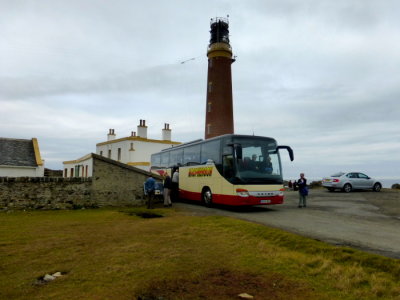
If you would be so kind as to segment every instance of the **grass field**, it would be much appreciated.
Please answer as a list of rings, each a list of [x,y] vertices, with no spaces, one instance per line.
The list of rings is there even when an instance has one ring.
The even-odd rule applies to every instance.
[[[256,224],[223,217],[200,217],[186,216],[179,211],[158,209],[150,211],[164,216],[159,218],[143,218],[136,215],[146,209],[99,209],[93,210],[58,211],[17,211],[0,214],[0,299],[237,299],[240,293],[252,294],[255,299],[400,299],[400,261],[347,248],[331,246],[327,244]],[[44,284],[38,279],[58,271],[64,275]]]

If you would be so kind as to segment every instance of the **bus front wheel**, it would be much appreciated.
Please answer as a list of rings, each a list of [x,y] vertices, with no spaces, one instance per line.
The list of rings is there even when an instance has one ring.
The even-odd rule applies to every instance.
[[[204,203],[205,206],[207,207],[211,207],[212,205],[212,194],[210,189],[209,188],[205,188],[207,189],[204,189],[202,195],[202,199]]]

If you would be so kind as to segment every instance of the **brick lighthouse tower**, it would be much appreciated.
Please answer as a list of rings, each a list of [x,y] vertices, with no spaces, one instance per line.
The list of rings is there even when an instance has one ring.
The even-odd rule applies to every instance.
[[[232,50],[229,41],[229,22],[227,18],[215,18],[211,19],[210,30],[211,36],[207,54],[208,60],[208,70],[206,108],[205,139],[211,138],[220,135],[234,133],[233,112],[232,87],[231,64],[235,61],[232,57]]]

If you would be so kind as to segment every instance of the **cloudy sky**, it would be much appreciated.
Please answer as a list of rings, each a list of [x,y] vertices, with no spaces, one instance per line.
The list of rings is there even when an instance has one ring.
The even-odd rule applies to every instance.
[[[25,138],[37,137],[46,166],[53,169],[62,169],[62,161],[75,159],[95,150],[95,144],[104,141],[109,128],[114,128],[118,138],[127,136],[135,130],[141,118],[147,121],[149,138],[159,139],[164,122],[171,124],[173,140],[183,142],[204,137],[207,60],[206,54],[209,37],[210,18],[229,15],[231,44],[237,60],[232,66],[235,127],[235,133],[276,137],[279,144],[290,145],[296,154],[292,163],[283,152],[284,177],[288,179],[303,171],[310,178],[317,178],[342,170],[359,170],[375,177],[400,179],[400,17],[400,2],[395,0],[340,0],[336,1],[304,0],[191,1],[177,0],[164,1],[98,0],[0,0],[0,137]]]

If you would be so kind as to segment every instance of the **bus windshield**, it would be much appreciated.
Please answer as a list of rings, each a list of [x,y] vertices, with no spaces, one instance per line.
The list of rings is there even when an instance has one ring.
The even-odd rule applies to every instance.
[[[236,160],[236,181],[248,184],[282,184],[283,181],[282,176],[280,159],[276,141],[272,139],[260,138],[254,137],[256,138],[238,138],[234,139],[234,143],[241,146],[242,150],[242,158]]]

